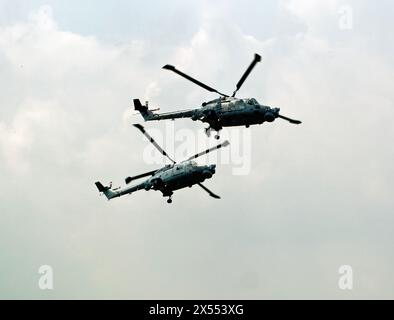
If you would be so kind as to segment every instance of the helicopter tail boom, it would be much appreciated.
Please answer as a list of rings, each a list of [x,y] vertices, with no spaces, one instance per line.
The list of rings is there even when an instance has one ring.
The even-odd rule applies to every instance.
[[[95,183],[95,184],[100,193],[103,193],[107,198],[109,200],[118,196],[119,196],[118,194],[112,191],[110,187],[106,187],[101,184],[99,181]]]
[[[134,99],[133,101],[135,110],[139,111],[142,116],[146,122],[147,121],[152,120],[154,117],[154,115],[152,111],[150,111],[146,105],[142,105],[139,99]]]

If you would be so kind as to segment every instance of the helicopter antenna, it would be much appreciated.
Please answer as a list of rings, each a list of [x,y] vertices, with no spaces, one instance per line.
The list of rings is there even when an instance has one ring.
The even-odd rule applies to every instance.
[[[161,154],[165,156],[174,164],[176,164],[176,162],[171,158],[169,156],[157,143],[146,131],[142,125],[138,124],[134,124],[134,128],[135,127],[143,133],[148,139],[156,148]]]

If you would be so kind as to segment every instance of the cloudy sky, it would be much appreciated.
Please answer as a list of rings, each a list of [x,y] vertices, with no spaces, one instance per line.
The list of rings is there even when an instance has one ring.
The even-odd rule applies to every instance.
[[[394,93],[394,44],[392,40],[394,5],[391,1],[342,0],[220,1],[152,1],[0,0],[0,298],[121,298],[214,299],[333,298],[394,298],[394,192],[393,109]],[[293,126],[283,121],[248,129],[225,129],[223,135],[238,135],[246,138],[232,141],[231,150],[238,150],[250,167],[247,174],[235,174],[236,162],[219,161],[216,176],[205,184],[223,197],[217,202],[198,188],[176,191],[173,205],[168,205],[160,193],[144,191],[109,202],[99,195],[94,185],[96,180],[122,185],[124,177],[156,168],[146,157],[147,142],[130,124],[143,121],[130,108],[132,98],[139,98],[164,111],[196,106],[215,96],[160,68],[170,62],[222,91],[231,92],[256,51],[264,58],[240,91],[239,97],[254,97],[263,104],[282,107],[282,114],[303,120],[302,126]],[[172,142],[171,131],[188,130],[202,135],[203,124],[185,120],[167,123],[147,123],[146,127],[174,153],[183,139]],[[40,265],[51,265],[54,273],[54,290],[39,290]],[[338,268],[349,264],[353,269],[353,291],[340,291]],[[200,135],[194,143],[189,141],[190,153],[201,143],[216,143]]]

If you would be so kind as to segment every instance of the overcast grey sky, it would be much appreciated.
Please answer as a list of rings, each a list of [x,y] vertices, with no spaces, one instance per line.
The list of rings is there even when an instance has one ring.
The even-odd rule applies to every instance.
[[[0,0],[0,271],[0,298],[184,298],[250,298],[254,299],[289,298],[394,298],[393,170],[394,50],[392,38],[394,5],[391,1],[342,0],[222,1],[150,1]],[[239,93],[239,97],[254,97],[264,104],[282,107],[283,114],[303,120],[303,125],[297,127],[281,121],[249,129],[252,145],[250,174],[242,176],[233,175],[233,164],[219,164],[216,176],[205,184],[223,197],[217,202],[196,188],[175,192],[173,205],[168,205],[159,193],[141,192],[109,202],[99,195],[93,183],[98,180],[120,184],[126,176],[154,169],[142,159],[147,143],[130,124],[143,121],[130,108],[132,98],[138,97],[165,111],[194,106],[216,97],[160,68],[169,62],[223,91],[231,92],[256,51],[262,55],[263,61],[254,71]],[[338,267],[351,264],[354,272],[354,290],[345,292],[338,288]],[[52,265],[54,272],[54,291],[43,291],[37,287],[40,265]],[[202,124],[181,119],[171,124],[177,130],[185,128],[201,133]],[[341,12],[351,9],[353,22],[351,29],[343,28]],[[169,125],[164,123],[147,123],[146,128],[166,133]],[[229,133],[247,129],[224,129]]]

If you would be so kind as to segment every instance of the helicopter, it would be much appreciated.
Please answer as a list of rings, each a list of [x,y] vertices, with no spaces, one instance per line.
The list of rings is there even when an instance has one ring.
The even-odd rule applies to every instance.
[[[173,160],[156,142],[146,131],[142,125],[138,124],[133,125],[142,132],[147,139],[152,143],[159,152],[170,160],[172,164],[166,165],[162,168],[131,177],[125,178],[125,183],[129,184],[133,181],[150,176],[150,178],[138,184],[129,187],[112,189],[112,183],[108,186],[104,186],[98,180],[95,184],[100,193],[104,194],[108,200],[135,192],[143,189],[148,190],[162,191],[163,197],[169,197],[166,203],[172,203],[172,196],[175,190],[190,187],[196,184],[208,193],[212,198],[219,199],[221,198],[202,184],[207,179],[212,178],[216,171],[216,164],[208,165],[198,166],[194,159],[213,151],[229,145],[228,140],[222,143],[197,154],[179,163]]]
[[[224,127],[241,126],[249,127],[250,126],[275,121],[275,119],[280,118],[296,125],[303,123],[301,121],[292,119],[279,114],[280,109],[259,104],[256,99],[252,98],[244,99],[236,98],[237,93],[247,78],[254,68],[261,60],[261,55],[255,54],[254,59],[240,79],[236,86],[235,90],[231,96],[224,94],[180,71],[171,65],[165,65],[163,69],[171,71],[201,87],[211,92],[219,94],[219,98],[203,103],[201,107],[187,110],[164,113],[153,113],[157,110],[149,110],[148,101],[143,106],[139,99],[134,99],[134,108],[141,114],[145,121],[165,120],[169,119],[174,120],[178,118],[190,118],[194,121],[201,121],[210,125],[204,130],[209,137],[212,130],[218,132],[215,136],[216,140],[220,138],[219,133]]]

